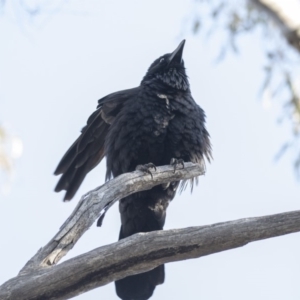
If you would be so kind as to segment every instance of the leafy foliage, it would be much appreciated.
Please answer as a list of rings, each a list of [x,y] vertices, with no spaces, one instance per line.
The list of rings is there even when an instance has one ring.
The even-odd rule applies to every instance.
[[[282,115],[279,119],[279,122],[285,121],[291,126],[291,135],[278,152],[275,158],[279,158],[289,149],[295,153],[294,162],[295,169],[299,175],[300,165],[300,69],[300,59],[299,54],[281,34],[274,22],[266,12],[250,1],[222,0],[195,0],[195,8],[193,12],[191,30],[194,34],[198,34],[203,31],[211,35],[221,31],[226,37],[221,48],[218,59],[219,62],[224,59],[228,51],[232,51],[238,53],[239,49],[237,45],[237,41],[240,36],[258,31],[261,36],[262,51],[265,53],[265,62],[262,69],[265,74],[265,80],[260,88],[263,102],[279,102],[282,107]]]
[[[9,192],[11,185],[12,177],[13,179],[15,161],[22,155],[23,146],[21,140],[17,137],[7,133],[7,130],[2,126],[0,126],[0,191],[4,193]]]

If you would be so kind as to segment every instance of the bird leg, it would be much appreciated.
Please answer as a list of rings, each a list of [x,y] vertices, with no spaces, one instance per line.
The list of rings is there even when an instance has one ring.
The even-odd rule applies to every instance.
[[[151,171],[150,170],[150,169],[154,169],[156,172],[156,166],[152,163],[150,161],[150,163],[142,165],[138,165],[136,168],[136,170],[141,171],[145,173],[150,174],[152,179],[153,179],[153,175]]]
[[[172,158],[170,162],[170,165],[174,166],[174,174],[176,170],[179,169],[178,166],[181,165],[183,170],[185,166],[184,165],[184,161],[185,160],[181,159]]]

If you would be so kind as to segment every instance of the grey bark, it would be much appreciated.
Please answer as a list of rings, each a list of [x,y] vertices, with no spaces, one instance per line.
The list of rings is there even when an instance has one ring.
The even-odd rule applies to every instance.
[[[156,185],[176,180],[188,179],[205,174],[205,165],[201,164],[185,163],[185,167],[174,171],[174,166],[167,166],[157,167],[156,171],[153,171],[151,176],[142,172],[138,171],[121,175],[114,179],[82,196],[78,204],[70,216],[61,227],[57,234],[49,241],[49,243],[39,250],[35,256],[30,259],[20,272],[20,275],[25,274],[33,270],[56,264],[68,251],[72,249],[78,240],[90,227],[100,215],[104,213],[117,201],[133,193],[144,190],[150,189]]]
[[[175,180],[189,179],[204,174],[205,169],[204,165],[186,163],[184,169],[174,171],[172,166],[157,167],[157,171],[153,172],[153,179],[148,175],[138,171],[121,175],[102,186],[84,195],[71,215],[51,241],[36,254],[24,267],[18,275],[0,286],[0,300],[68,299],[95,288],[125,277],[152,269],[161,264],[176,261],[195,258],[238,247],[243,246],[250,242],[300,231],[300,211],[256,218],[251,218],[199,227],[193,227],[182,229],[137,234],[110,245],[104,246],[56,265],[59,260],[74,246],[77,241],[99,216],[101,212],[105,211],[121,198],[138,191],[149,189],[156,185]]]
[[[55,266],[33,271],[26,275],[21,275],[6,282],[0,289],[0,300],[11,300],[20,299],[24,300],[43,299],[67,299],[121,278],[152,269],[160,264],[199,257],[243,246],[250,242],[300,231],[300,211],[295,211],[268,216],[250,218],[204,226],[137,234],[113,244],[101,247]]]
[[[300,53],[300,2],[297,0],[290,1],[274,0],[247,0],[255,6],[264,11],[270,16],[279,27],[287,41],[290,45],[294,47],[294,49]]]

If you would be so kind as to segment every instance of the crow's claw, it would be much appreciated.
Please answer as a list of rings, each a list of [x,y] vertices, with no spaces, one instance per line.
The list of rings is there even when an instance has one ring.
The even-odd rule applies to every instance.
[[[150,170],[150,169],[154,169],[156,172],[156,166],[152,163],[147,163],[149,164],[142,165],[138,165],[136,168],[136,170],[138,170],[151,175],[152,180],[153,179],[153,175],[151,171]]]
[[[185,166],[184,165],[184,161],[185,160],[181,159],[172,158],[170,163],[173,167],[174,165],[174,174],[175,172],[178,168],[177,169],[178,165],[179,165],[183,166],[182,167],[183,170]]]

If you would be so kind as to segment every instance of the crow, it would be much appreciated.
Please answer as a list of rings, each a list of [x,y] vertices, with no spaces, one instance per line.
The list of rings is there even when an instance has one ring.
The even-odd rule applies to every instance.
[[[66,190],[64,201],[72,199],[88,172],[92,170],[105,156],[107,165],[106,180],[124,173],[133,171],[137,169],[150,173],[151,168],[172,163],[175,169],[180,164],[184,166],[184,162],[202,163],[211,159],[211,148],[210,137],[205,125],[205,113],[196,103],[191,94],[189,82],[182,57],[185,41],[184,39],[173,52],[161,56],[152,63],[138,87],[120,91],[110,94],[99,100],[96,111],[89,117],[86,125],[82,130],[80,135],[62,158],[55,171],[55,175],[62,174],[56,186],[55,191]],[[160,185],[149,190],[136,193],[121,199],[119,203],[119,209],[121,217],[121,227],[119,235],[120,240],[139,232],[148,232],[156,230],[162,230],[165,222],[167,208],[170,202],[174,198],[180,182],[175,181],[167,184]],[[164,283],[164,265],[161,265],[147,272],[127,277],[115,282],[117,295],[123,300],[145,300],[151,297],[157,285]],[[182,180],[181,186],[183,189],[187,182]]]

